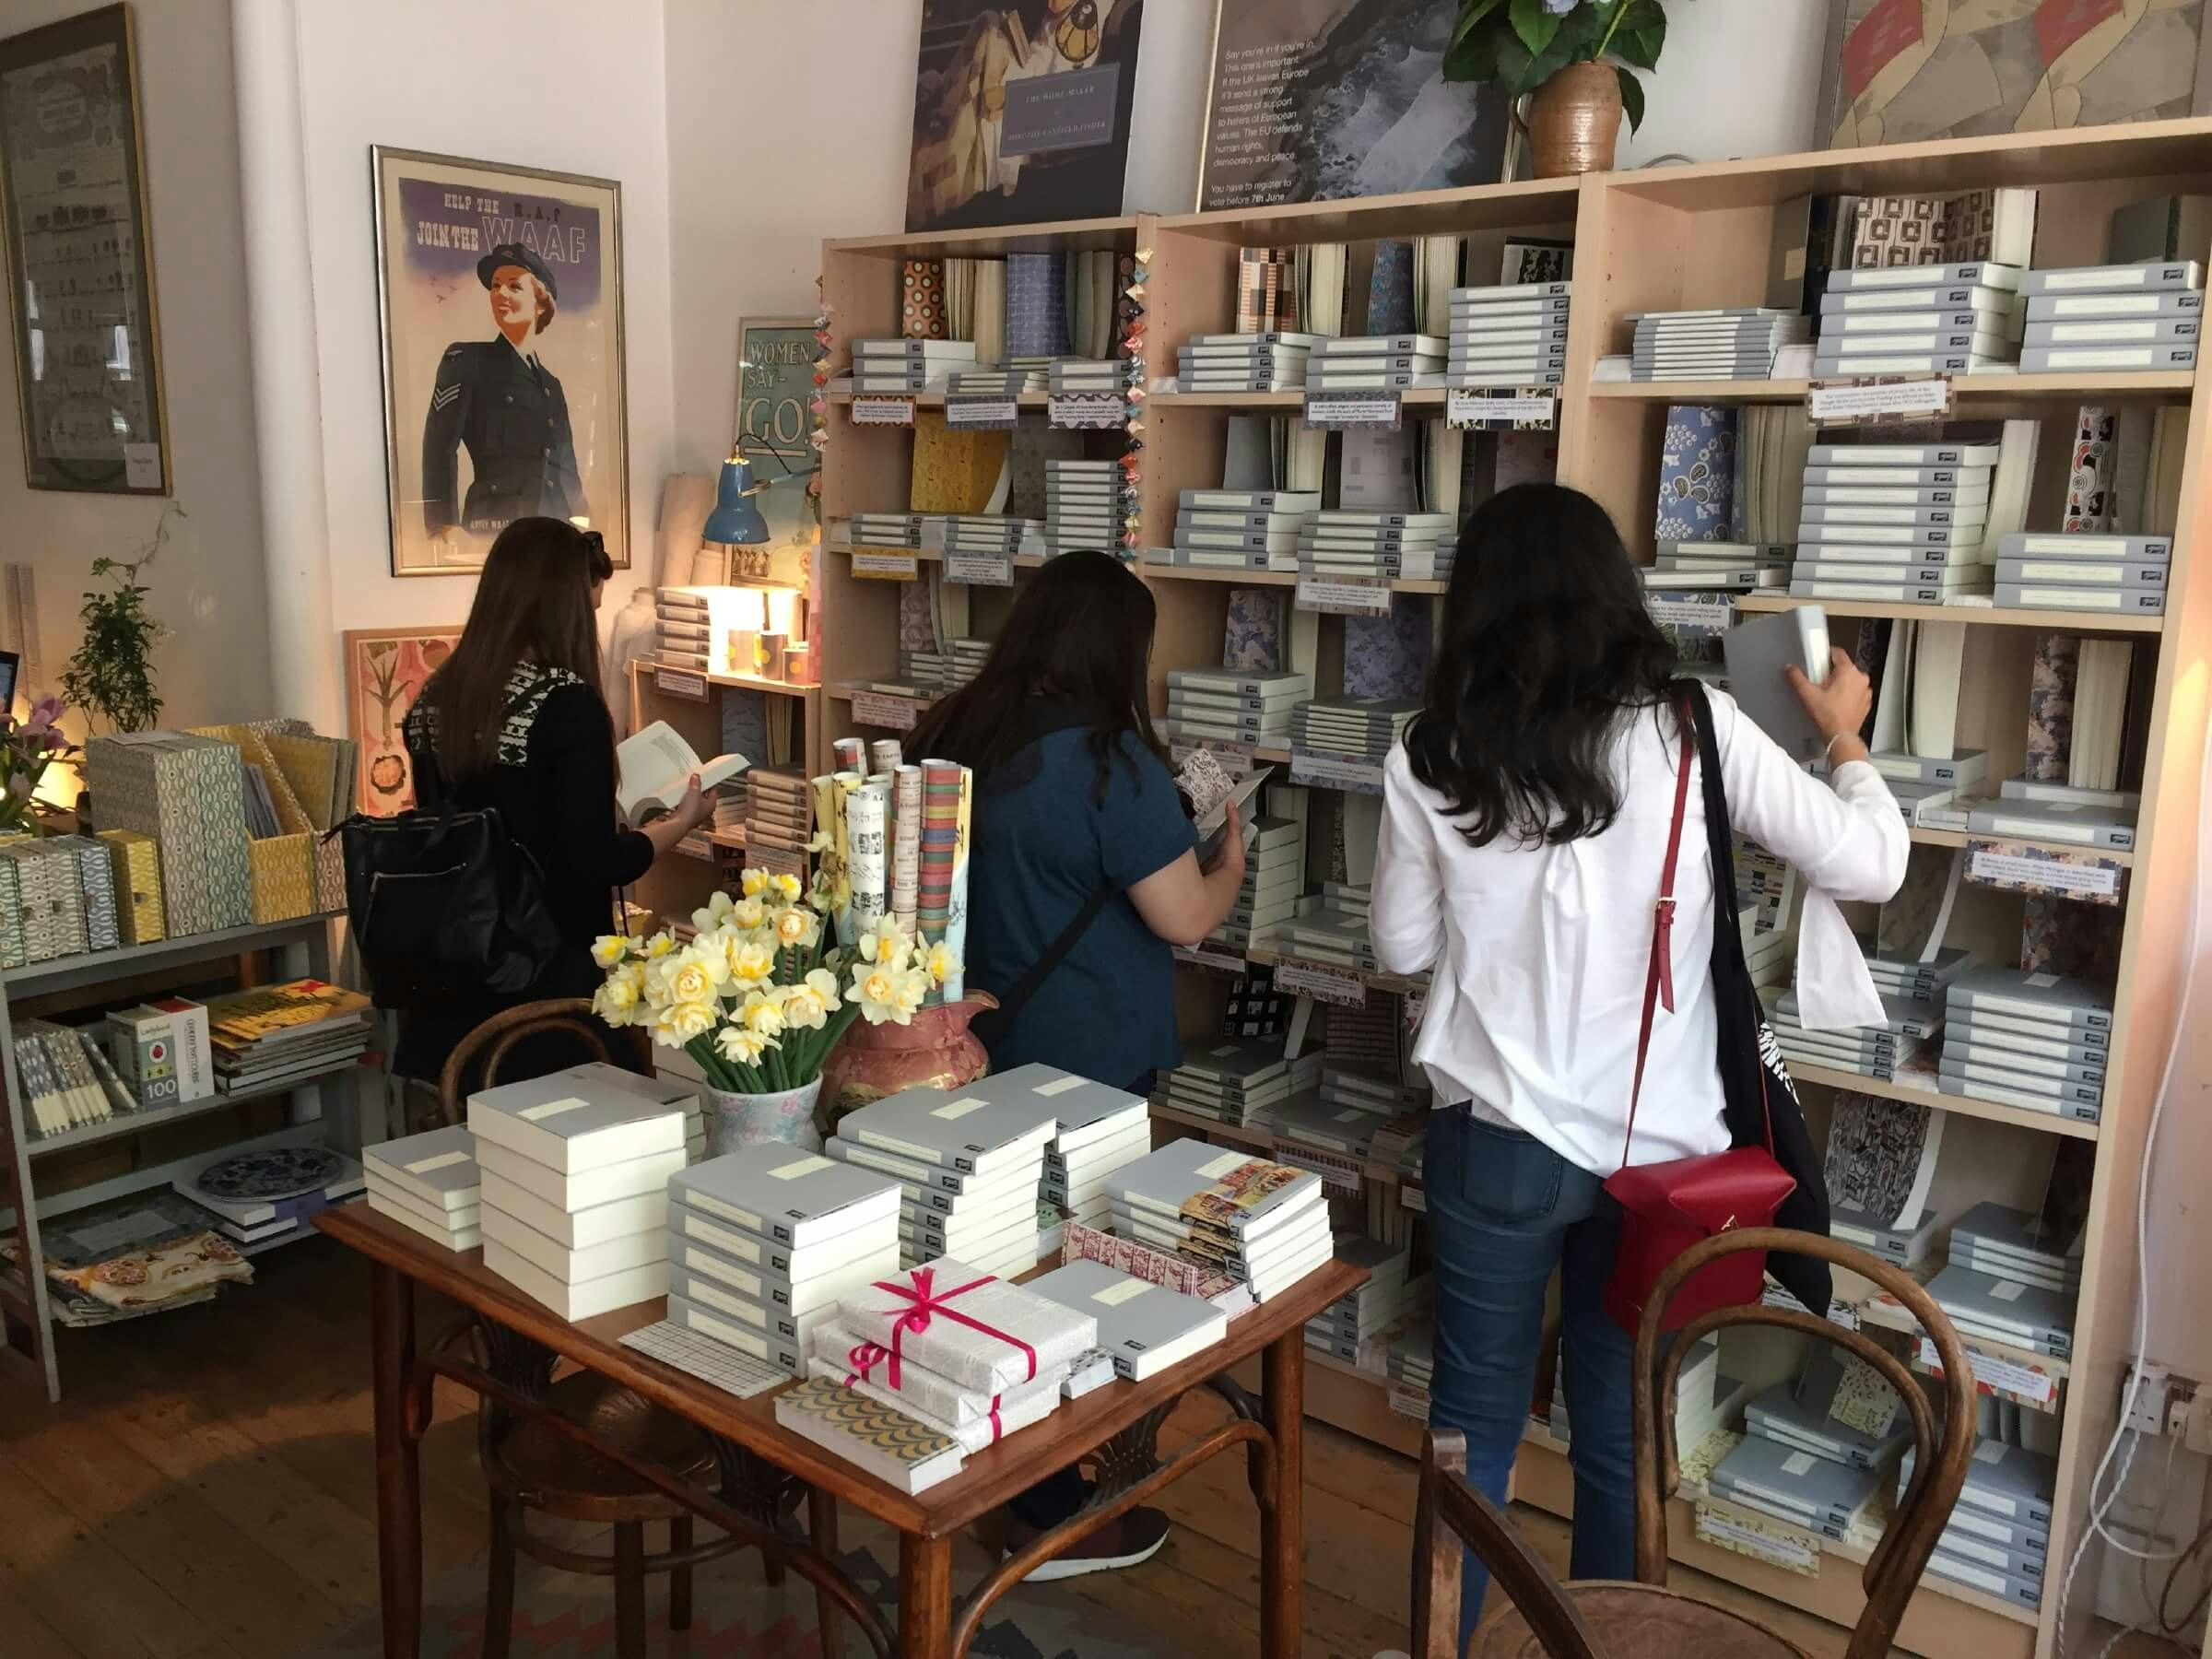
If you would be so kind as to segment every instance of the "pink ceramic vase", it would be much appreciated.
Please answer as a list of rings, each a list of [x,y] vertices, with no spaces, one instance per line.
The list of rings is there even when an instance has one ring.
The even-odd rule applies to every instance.
[[[922,1007],[906,1025],[855,1020],[823,1060],[821,1108],[829,1130],[851,1110],[913,1087],[957,1088],[984,1075],[990,1066],[987,1053],[968,1027],[976,1015],[997,1006],[994,996],[976,991],[956,1003]]]

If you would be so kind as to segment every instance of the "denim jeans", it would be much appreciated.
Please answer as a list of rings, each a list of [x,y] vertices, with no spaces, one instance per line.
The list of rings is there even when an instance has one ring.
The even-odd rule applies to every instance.
[[[1424,1188],[1432,1248],[1436,1308],[1430,1423],[1465,1434],[1469,1482],[1500,1506],[1529,1417],[1549,1280],[1556,1267],[1561,1275],[1566,1399],[1571,1421],[1571,1462],[1575,1484],[1571,1576],[1577,1579],[1633,1578],[1632,1340],[1606,1315],[1601,1303],[1619,1234],[1619,1211],[1596,1175],[1568,1162],[1535,1138],[1451,1108],[1433,1114],[1426,1146]],[[1470,1552],[1463,1571],[1462,1644],[1478,1618],[1489,1575]]]

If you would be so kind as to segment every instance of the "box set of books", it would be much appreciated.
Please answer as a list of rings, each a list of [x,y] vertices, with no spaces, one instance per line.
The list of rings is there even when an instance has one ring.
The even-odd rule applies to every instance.
[[[1186,489],[1182,493],[1171,547],[1154,550],[1150,561],[1199,568],[1293,571],[1299,568],[1300,530],[1321,505],[1318,492],[1266,489]]]
[[[1291,746],[1296,749],[1371,760],[1379,763],[1386,759],[1421,707],[1418,698],[1345,697],[1333,699],[1314,699],[1296,704],[1291,715]]]
[[[1808,453],[1798,547],[1789,591],[1797,597],[1867,599],[1935,605],[1992,592],[1992,571],[1984,557],[1993,512],[1993,490],[2004,445],[2001,441],[1924,444],[1817,444]]]
[[[2018,267],[1991,260],[1833,270],[1821,300],[1815,376],[1825,380],[1884,375],[1966,374],[2010,365],[2020,359],[2023,327],[2022,273]]]
[[[1997,548],[1994,597],[1999,606],[2138,615],[2163,615],[2172,554],[2172,538],[2169,535],[2012,533],[2003,535]]]
[[[1298,571],[1303,577],[1448,582],[1456,550],[1457,514],[1450,512],[1386,512],[1327,510],[1310,514],[1300,526],[1296,544]]]
[[[2024,373],[2136,372],[2194,370],[2204,305],[2203,267],[2194,260],[2158,260],[2138,263],[2029,271],[2022,280],[2027,331],[2019,365]]]
[[[589,1065],[480,1091],[469,1098],[467,1123],[476,1138],[481,1178],[480,1218],[485,1266],[568,1319],[579,1320],[664,1294],[668,1289],[668,1179],[686,1167],[690,1126],[699,1112],[695,1095],[682,1085],[644,1078],[608,1065]]]
[[[1241,952],[1295,913],[1303,890],[1306,854],[1305,826],[1301,818],[1265,814],[1252,818],[1247,825],[1245,870],[1233,907],[1207,940]]]
[[[1943,1091],[2088,1122],[2099,1119],[2113,1022],[2110,998],[2081,982],[2053,973],[1980,966],[1960,973],[1946,989],[1947,1019],[1938,1079]]]
[[[2050,1571],[2049,1550],[2051,1515],[2055,1488],[2055,1458],[1994,1439],[1982,1439],[1975,1447],[1960,1494],[1925,1571],[2030,1608],[2039,1608]],[[1900,1500],[1910,1482],[1916,1453],[1909,1447],[1901,1459],[1894,1488]]]
[[[1560,384],[1563,379],[1572,283],[1570,279],[1449,290],[1449,332],[1444,383],[1454,388],[1506,390]]]
[[[1149,1101],[1103,1085],[1065,1077],[1046,1066],[1018,1068],[1032,1073],[1031,1090],[1051,1089],[1058,1130],[1047,1146],[1040,1197],[1080,1224],[1103,1228],[1110,1213],[1109,1182],[1121,1170],[1150,1151]]]
[[[1109,1183],[1113,1230],[1126,1238],[1211,1265],[1249,1283],[1256,1301],[1279,1294],[1331,1259],[1332,1241],[1321,1176],[1253,1155],[1185,1139],[1171,1143],[1120,1171]]]
[[[475,1134],[464,1125],[453,1124],[365,1148],[362,1155],[368,1201],[371,1208],[456,1252],[477,1248],[481,1242],[481,1181]]]
[[[1121,545],[1124,512],[1122,501],[1123,469],[1119,462],[1050,458],[1046,463],[1043,548],[1048,557],[1061,552],[1082,549],[1112,550]]]

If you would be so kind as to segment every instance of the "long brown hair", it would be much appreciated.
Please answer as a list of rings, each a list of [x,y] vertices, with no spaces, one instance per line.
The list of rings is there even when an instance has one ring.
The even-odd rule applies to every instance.
[[[449,781],[457,782],[488,773],[496,761],[510,679],[517,664],[526,661],[572,673],[600,694],[600,662],[591,586],[596,575],[594,539],[568,523],[546,516],[515,519],[497,536],[487,557],[465,630],[450,657],[426,686],[421,699],[436,712],[439,768]]]

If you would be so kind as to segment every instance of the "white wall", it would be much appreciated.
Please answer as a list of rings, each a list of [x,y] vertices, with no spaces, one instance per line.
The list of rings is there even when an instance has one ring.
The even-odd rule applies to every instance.
[[[1815,147],[1815,112],[1828,27],[1827,0],[1691,0],[1668,6],[1668,38],[1655,74],[1645,76],[1646,117],[1640,133],[1624,132],[1617,160],[1623,170],[1648,165],[1660,156],[1680,156],[1698,162],[1788,153]]]
[[[371,143],[615,179],[622,185],[631,571],[618,572],[610,605],[650,571],[654,503],[672,454],[673,411],[666,68],[660,0],[378,0],[373,6],[300,1],[299,29],[311,247],[315,283],[330,532],[334,609],[338,628],[462,622],[474,591],[474,578],[391,576],[370,152]]]
[[[153,613],[173,631],[153,658],[167,724],[185,725],[268,714],[268,668],[262,652],[235,645],[266,637],[244,292],[239,268],[241,206],[227,0],[170,0],[134,7],[153,265],[173,490],[189,513],[147,576]],[[76,615],[94,557],[126,554],[150,536],[164,504],[154,498],[30,490],[25,483],[14,351],[0,347],[0,557],[33,565],[44,660],[34,689],[51,688],[82,636]],[[83,0],[0,0],[0,34],[12,34],[84,11]]]

